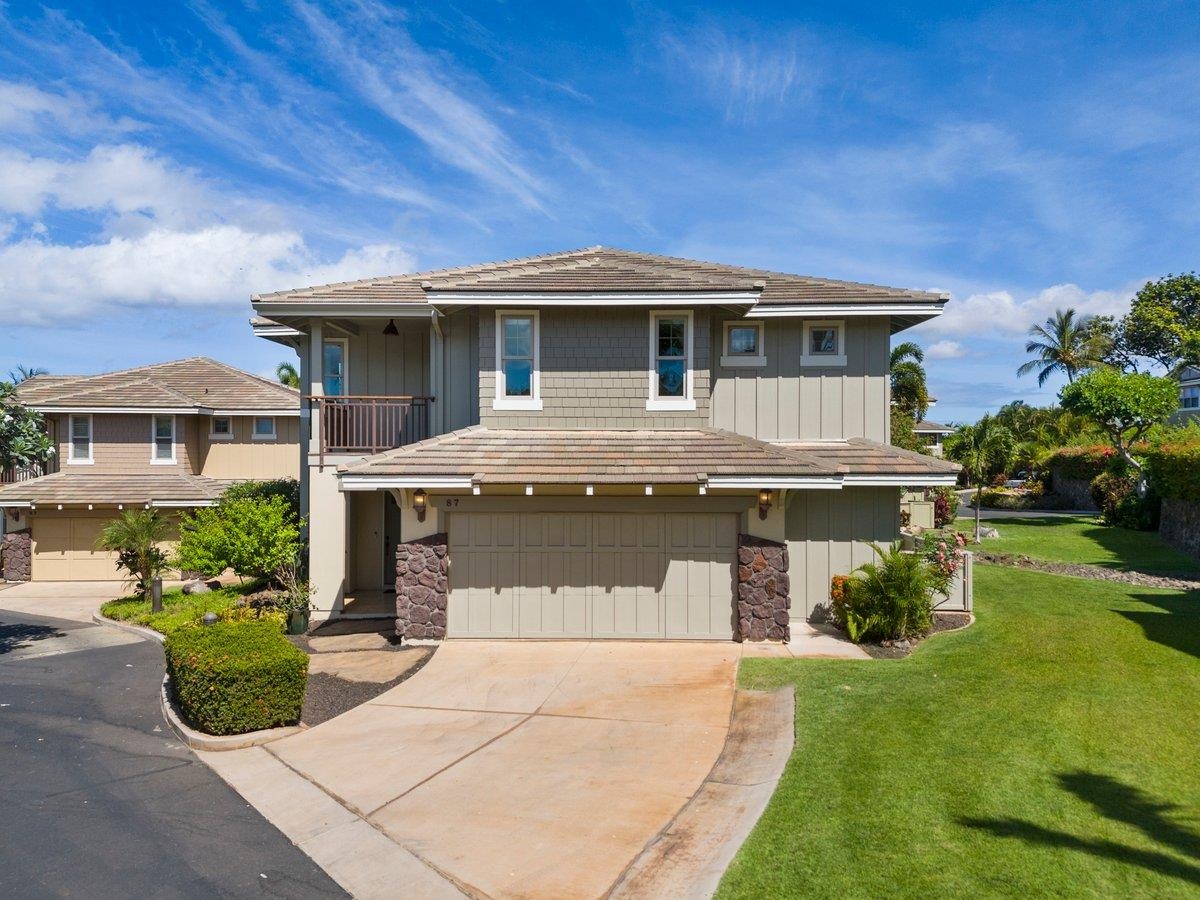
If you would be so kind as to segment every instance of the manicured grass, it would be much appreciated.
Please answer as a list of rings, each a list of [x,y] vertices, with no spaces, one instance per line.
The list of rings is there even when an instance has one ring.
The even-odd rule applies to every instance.
[[[740,681],[749,688],[796,687],[796,747],[770,806],[721,882],[720,896],[1195,896],[1200,889],[1200,767],[1196,762],[1200,699],[1200,594],[1148,589],[981,565],[976,567],[976,624],[965,631],[935,636],[902,661],[743,660]]]
[[[1000,532],[1000,539],[985,539],[981,547],[988,551],[1018,554],[1046,560],[1080,563],[1166,575],[1200,575],[1200,564],[1163,543],[1156,533],[1105,527],[1095,518],[1087,516],[1054,516],[1056,517],[999,519],[984,522]],[[960,516],[955,523],[957,530],[973,534],[974,519]]]
[[[107,602],[101,606],[101,613],[108,618],[129,622],[151,628],[164,634],[169,634],[180,627],[198,623],[206,612],[220,612],[230,609],[238,598],[262,588],[259,582],[248,582],[244,585],[228,586],[205,594],[185,595],[180,588],[164,591],[162,613],[151,613],[151,602],[134,597],[127,597]]]

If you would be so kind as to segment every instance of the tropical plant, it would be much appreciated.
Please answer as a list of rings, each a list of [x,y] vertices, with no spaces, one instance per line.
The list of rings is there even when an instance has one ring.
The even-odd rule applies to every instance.
[[[928,453],[929,449],[921,440],[915,431],[916,420],[911,412],[892,404],[890,411],[890,443],[894,446],[910,451]]]
[[[8,376],[11,383],[15,385],[23,382],[37,376],[49,374],[48,370],[40,367],[28,367],[23,365],[19,365],[14,369],[9,371]]]
[[[222,500],[247,499],[268,499],[272,497],[279,497],[285,501],[294,521],[299,521],[301,516],[300,497],[300,485],[296,479],[287,477],[269,480],[254,480],[239,482],[228,487],[222,495]]]
[[[215,576],[230,568],[241,578],[272,578],[282,566],[292,563],[301,550],[300,534],[302,523],[296,520],[287,501],[281,496],[264,497],[225,497],[214,507],[198,509],[181,520],[177,562],[180,568]]]
[[[1025,352],[1035,356],[1017,369],[1017,375],[1023,376],[1036,372],[1039,388],[1051,377],[1057,373],[1065,374],[1069,382],[1073,382],[1080,372],[1100,365],[1105,351],[1099,333],[1093,329],[1091,317],[1078,315],[1074,309],[1058,310],[1043,323],[1032,326],[1029,331],[1030,340],[1026,342]]]
[[[138,592],[143,598],[147,596],[155,579],[170,569],[168,554],[159,546],[171,537],[171,523],[153,509],[131,509],[124,511],[115,519],[103,526],[96,543],[97,549],[118,553],[117,568],[128,573]]]
[[[1193,272],[1179,275],[1169,275],[1144,285],[1135,295],[1129,312],[1121,321],[1119,327],[1122,343],[1130,353],[1153,359],[1174,373],[1189,365],[1200,365],[1200,276]]]
[[[891,349],[889,366],[891,387],[891,398],[894,405],[908,414],[915,420],[921,420],[925,415],[929,405],[929,397],[925,370],[923,366],[924,353],[921,347],[915,343],[906,341],[899,344]]]
[[[298,389],[300,386],[300,377],[296,368],[292,363],[284,361],[279,363],[276,368],[276,376],[278,381],[285,386]]]
[[[44,464],[55,454],[55,448],[47,433],[42,415],[30,409],[18,401],[14,386],[10,383],[0,381],[0,468],[21,467]]]
[[[980,511],[984,482],[991,471],[997,468],[1003,468],[1011,457],[1014,441],[1012,432],[990,415],[984,415],[976,424],[960,426],[946,441],[945,452],[949,458],[960,463],[976,487],[975,502],[975,521],[974,542],[980,543]]]
[[[939,486],[933,490],[934,506],[934,526],[940,529],[953,522],[957,514],[959,503],[959,495],[952,486]]]
[[[1130,448],[1154,427],[1166,421],[1178,406],[1178,384],[1172,379],[1153,376],[1147,373],[1125,373],[1110,369],[1091,371],[1062,389],[1060,397],[1063,408],[1087,418],[1093,422],[1105,433],[1120,456],[1133,468],[1140,471],[1142,465],[1131,455]]]
[[[849,578],[834,583],[831,590],[831,611],[835,620],[855,643],[878,640],[898,640],[927,633],[932,626],[933,614],[932,595],[936,582],[924,555],[903,552],[897,544],[885,550],[876,544],[870,544],[878,559],[858,567]]]

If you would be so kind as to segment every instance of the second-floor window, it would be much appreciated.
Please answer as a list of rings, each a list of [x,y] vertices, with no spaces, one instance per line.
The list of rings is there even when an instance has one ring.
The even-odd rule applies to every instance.
[[[227,416],[214,416],[211,421],[209,438],[213,440],[227,440],[232,439],[233,435],[232,418]]]
[[[171,415],[155,415],[153,419],[153,438],[151,462],[157,464],[175,464],[175,417]]]
[[[347,350],[347,342],[343,339],[326,339],[323,344],[323,388],[325,396],[345,396],[347,392],[346,364]]]
[[[497,327],[496,350],[497,357],[496,390],[492,408],[541,410],[539,358],[539,314],[535,311],[497,312]]]
[[[276,426],[274,417],[266,416],[259,416],[254,418],[253,439],[258,440],[272,440],[276,438]]]
[[[1200,408],[1200,386],[1186,386],[1181,391],[1181,397],[1180,406],[1184,409],[1196,409]]]
[[[844,340],[844,326],[842,322],[824,321],[805,322],[803,329],[803,341],[801,357],[801,365],[829,367],[843,366],[847,364]]]
[[[650,390],[647,405],[648,410],[695,409],[695,403],[692,392],[692,354],[693,350],[692,315],[690,311],[677,312],[655,312],[651,314],[650,352]]]
[[[70,440],[68,458],[68,463],[85,464],[93,462],[92,449],[92,419],[90,415],[71,415],[69,419]]]
[[[734,321],[725,323],[724,336],[724,351],[720,361],[723,367],[760,367],[766,365],[766,360],[763,345],[763,322]]]

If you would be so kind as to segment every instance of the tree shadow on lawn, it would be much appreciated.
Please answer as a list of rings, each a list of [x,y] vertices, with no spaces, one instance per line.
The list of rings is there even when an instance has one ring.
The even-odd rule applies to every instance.
[[[1131,595],[1131,598],[1163,611],[1115,610],[1122,616],[1140,626],[1148,640],[1190,655],[1200,658],[1200,591],[1192,591],[1175,596],[1142,594]]]
[[[1103,817],[1134,827],[1155,843],[1182,855],[1200,859],[1200,835],[1171,818],[1166,814],[1183,810],[1178,804],[1159,802],[1136,787],[1125,784],[1109,776],[1080,771],[1058,775],[1058,781],[1063,788],[1089,804]],[[961,825],[989,832],[997,837],[1018,839],[1030,844],[1070,849],[1128,865],[1137,866],[1200,886],[1200,867],[1162,851],[1130,847],[1114,841],[1077,836],[1013,818],[983,819],[959,818]]]
[[[31,642],[54,638],[66,637],[66,633],[52,626],[21,623],[7,624],[0,622],[0,656],[28,646]]]

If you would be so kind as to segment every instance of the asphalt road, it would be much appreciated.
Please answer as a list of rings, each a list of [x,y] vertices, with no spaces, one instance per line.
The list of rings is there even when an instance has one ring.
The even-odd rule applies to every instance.
[[[103,627],[5,612],[0,594],[0,897],[319,897],[346,896],[336,884],[177,739],[161,715],[157,696],[164,666],[159,645]]]

